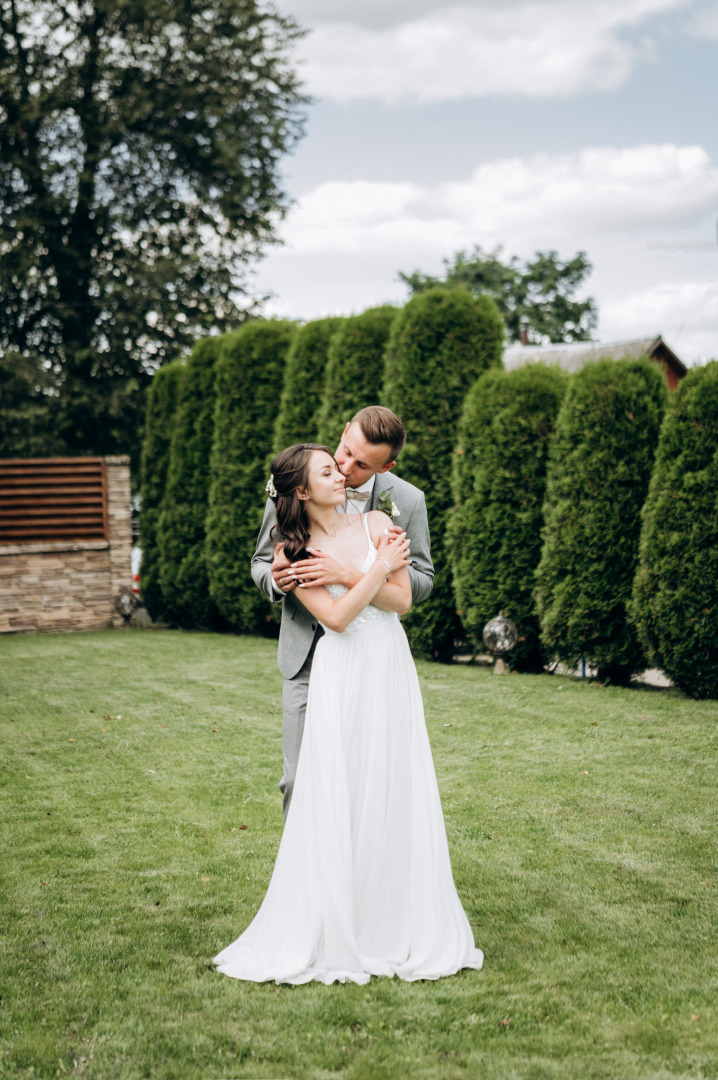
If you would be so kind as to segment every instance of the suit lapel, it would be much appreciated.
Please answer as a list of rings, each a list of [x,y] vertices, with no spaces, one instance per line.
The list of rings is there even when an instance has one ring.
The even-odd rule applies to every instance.
[[[391,491],[393,487],[393,482],[391,478],[391,473],[377,473],[376,475],[369,507],[370,510],[378,509],[378,503],[383,491]]]

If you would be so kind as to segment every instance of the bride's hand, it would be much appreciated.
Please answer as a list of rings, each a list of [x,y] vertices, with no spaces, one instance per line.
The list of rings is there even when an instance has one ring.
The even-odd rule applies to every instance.
[[[410,541],[403,531],[400,535],[385,533],[380,540],[377,548],[378,556],[386,565],[391,573],[410,564]]]

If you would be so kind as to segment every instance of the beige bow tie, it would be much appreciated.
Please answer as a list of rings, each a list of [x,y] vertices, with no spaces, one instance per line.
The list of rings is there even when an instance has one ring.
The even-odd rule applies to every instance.
[[[365,502],[370,500],[371,496],[371,491],[361,491],[353,489],[346,489],[347,498],[356,502]]]

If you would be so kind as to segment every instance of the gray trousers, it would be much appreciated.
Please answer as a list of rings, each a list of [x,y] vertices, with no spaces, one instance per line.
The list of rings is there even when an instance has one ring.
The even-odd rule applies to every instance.
[[[313,657],[317,642],[322,635],[321,629],[315,637],[307,658],[299,672],[291,679],[285,679],[283,687],[283,775],[278,787],[283,795],[283,813],[286,820],[292,796],[303,734],[308,694],[309,680]]]

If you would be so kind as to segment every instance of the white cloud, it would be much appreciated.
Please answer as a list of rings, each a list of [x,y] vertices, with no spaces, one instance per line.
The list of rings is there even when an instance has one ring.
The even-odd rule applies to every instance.
[[[294,0],[289,9],[314,29],[301,46],[308,89],[317,96],[342,102],[362,98],[378,98],[390,103],[406,101],[431,102],[496,93],[542,96],[562,95],[613,88],[624,82],[642,56],[651,54],[649,44],[632,41],[630,33],[654,17],[688,6],[692,0],[596,0],[581,5],[573,0],[512,0],[503,3],[481,0],[448,6],[426,0],[416,5],[403,0],[380,4],[378,0],[362,4],[316,0]]]
[[[479,167],[468,182],[447,185],[447,200],[471,230],[484,234],[489,242],[500,242],[507,233],[523,227],[542,243],[587,233],[633,233],[650,229],[669,230],[684,227],[715,208],[718,198],[718,170],[701,147],[679,147],[670,144],[616,150],[611,148],[587,149],[578,153],[507,159]]]
[[[718,358],[718,283],[703,281],[665,282],[651,289],[634,292],[606,304],[601,311],[601,336],[606,341],[627,339],[636,336],[636,327],[641,327],[646,334],[660,333],[677,355],[695,362]]]
[[[713,1],[699,4],[695,10],[688,26],[688,30],[694,37],[713,39],[718,38],[718,2]]]
[[[407,291],[398,279],[398,270],[440,273],[443,258],[478,244],[487,249],[503,244],[506,252],[525,258],[538,250],[556,249],[566,258],[585,249],[596,268],[588,288],[602,311],[601,337],[624,337],[666,331],[666,319],[680,329],[680,312],[686,320],[697,319],[708,334],[709,301],[705,317],[696,315],[698,290],[707,288],[718,277],[718,246],[713,245],[718,194],[718,168],[702,148],[667,145],[620,149],[587,149],[578,153],[503,159],[479,166],[465,181],[441,185],[356,182],[322,184],[301,200],[282,227],[285,246],[272,252],[259,267],[259,289],[276,293],[270,311],[305,318],[337,312],[346,314],[380,302],[403,303]],[[686,337],[692,359],[718,352],[718,348]],[[645,296],[632,307],[626,296]]]
[[[301,199],[285,230],[285,237],[291,245],[305,251],[324,251],[331,250],[356,251],[367,244],[367,227],[371,228],[374,238],[373,244],[383,234],[390,243],[390,234],[397,229],[403,230],[411,219],[412,207],[422,201],[424,191],[420,186],[408,183],[392,183],[353,181],[337,183],[329,182],[321,185]]]
[[[348,23],[376,28],[396,25],[437,10],[440,6],[437,0],[361,0],[361,4],[355,0],[288,0],[280,5],[283,10],[287,10],[298,19],[302,26],[313,27],[329,23]]]
[[[410,242],[421,248],[451,251],[453,243],[508,244],[519,251],[577,240],[583,235],[611,234],[680,229],[709,213],[718,204],[718,170],[701,147],[677,147],[671,144],[623,149],[587,149],[578,153],[509,158],[482,165],[465,181],[433,186],[412,183],[338,182],[322,184],[302,199],[283,229],[288,245],[304,252],[347,252],[391,250]]]
[[[446,3],[441,0],[361,0],[361,4],[355,0],[281,0],[279,7],[296,17],[301,25],[312,28],[326,24],[340,24],[345,23],[371,28],[395,27],[427,15],[463,10],[484,16],[488,21],[500,15],[514,26],[522,20],[528,7],[544,12],[547,19],[551,18],[551,12],[560,7],[572,16],[571,7],[577,7],[582,12],[605,10],[626,25],[632,25],[651,15],[681,6],[686,0],[589,0],[583,5],[576,5],[574,0],[456,0],[452,3]],[[713,7],[716,0],[694,0],[699,9]]]

